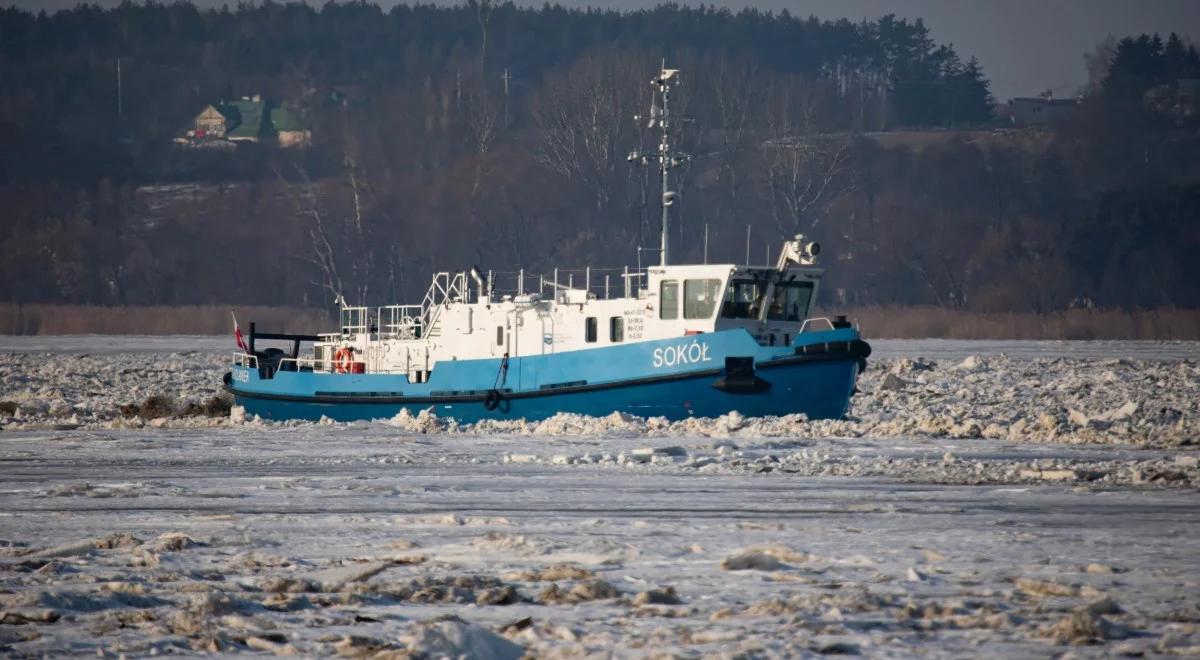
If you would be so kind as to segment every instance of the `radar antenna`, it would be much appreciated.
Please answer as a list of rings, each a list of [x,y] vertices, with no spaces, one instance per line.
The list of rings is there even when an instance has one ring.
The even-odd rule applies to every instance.
[[[629,154],[628,161],[644,166],[656,164],[661,173],[662,183],[662,216],[660,265],[665,266],[669,263],[668,241],[669,207],[678,201],[679,194],[669,188],[669,171],[686,163],[690,158],[688,154],[671,152],[669,141],[670,116],[669,111],[669,99],[670,87],[679,85],[679,69],[666,69],[664,60],[659,74],[651,80],[651,84],[655,89],[648,119],[647,128],[652,129],[657,128],[661,130],[661,139],[656,153],[642,153],[635,151]],[[635,121],[642,121],[643,116],[634,116]],[[656,103],[661,97],[661,106]]]

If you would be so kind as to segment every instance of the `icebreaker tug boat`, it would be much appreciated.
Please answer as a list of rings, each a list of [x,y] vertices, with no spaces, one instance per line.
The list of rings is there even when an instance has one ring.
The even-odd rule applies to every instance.
[[[415,416],[425,409],[467,424],[488,418],[539,420],[562,412],[601,416],[615,412],[668,418],[715,417],[735,410],[750,417],[802,413],[813,419],[843,417],[871,348],[842,316],[833,320],[809,317],[823,272],[815,266],[819,245],[800,236],[785,242],[775,265],[668,264],[668,211],[677,194],[668,190],[669,172],[688,158],[669,150],[667,100],[678,71],[665,68],[652,82],[657,89],[649,126],[663,130],[657,153],[629,155],[632,162],[658,167],[664,183],[660,265],[643,269],[554,271],[551,276],[470,271],[436,273],[421,304],[377,307],[348,306],[339,296],[340,326],[336,332],[311,336],[250,331],[248,345],[236,354],[224,384],[247,413],[270,419],[332,419],[342,421],[393,417],[404,409]],[[292,350],[255,350],[256,340],[289,340]],[[300,356],[301,342],[313,342],[312,354]]]

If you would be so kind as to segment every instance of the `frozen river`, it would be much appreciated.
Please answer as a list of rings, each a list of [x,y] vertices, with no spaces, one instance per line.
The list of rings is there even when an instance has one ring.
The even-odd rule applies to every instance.
[[[24,432],[3,436],[2,536],[12,546],[3,582],[13,613],[50,608],[61,616],[58,623],[4,627],[11,649],[23,652],[172,652],[210,643],[238,651],[254,636],[312,656],[331,653],[350,635],[380,646],[439,648],[421,623],[449,613],[491,632],[529,616],[532,625],[508,636],[534,655],[671,652],[684,655],[762,651],[767,656],[854,649],[883,655],[996,653],[1039,656],[1058,643],[1098,634],[1109,650],[1154,651],[1159,644],[1190,645],[1200,609],[1200,509],[1195,489],[1118,489],[1047,485],[949,486],[892,479],[796,476],[782,471],[701,471],[673,462],[614,465],[549,465],[512,459],[553,451],[600,453],[659,447],[661,454],[705,454],[712,441],[648,442],[643,439],[413,436],[380,423],[330,427],[41,434]],[[983,445],[958,441],[920,447],[933,456],[957,450],[964,460],[1003,460]],[[851,452],[861,460],[912,450],[858,440]],[[1061,623],[1096,602],[1105,613],[1086,620],[1083,632]],[[837,461],[851,454],[830,441],[807,446]],[[508,589],[510,604],[477,604],[489,589]],[[1042,447],[1039,457],[1089,453],[1080,448]],[[663,593],[669,586],[676,596],[658,605],[642,593]],[[742,455],[762,453],[764,444],[743,441]],[[371,576],[344,584],[339,573],[363,571]],[[727,570],[740,555],[750,568]]]
[[[905,340],[868,338],[876,358],[918,357],[961,360],[970,355],[1007,355],[1020,358],[1068,358],[1089,359],[1120,358],[1142,360],[1200,360],[1200,341],[1106,341],[942,340],[935,339]],[[42,336],[0,335],[0,352],[48,352],[72,354],[167,352],[201,351],[206,352],[231,352],[236,348],[230,336],[112,336],[104,335]]]
[[[789,657],[853,651],[883,657],[993,655],[1200,654],[1200,499],[1196,444],[1196,344],[1093,342],[881,342],[848,422],[728,418],[671,425],[633,418],[557,419],[542,424],[462,428],[438,419],[410,418],[344,425],[276,424],[183,418],[152,421],[111,417],[112,403],[164,392],[183,400],[207,396],[229,339],[165,338],[0,338],[0,398],[21,404],[0,435],[0,649],[10,655],[176,654],[203,651],[382,657],[391,652],[486,657],[606,655]],[[185,369],[145,368],[148,353]]]

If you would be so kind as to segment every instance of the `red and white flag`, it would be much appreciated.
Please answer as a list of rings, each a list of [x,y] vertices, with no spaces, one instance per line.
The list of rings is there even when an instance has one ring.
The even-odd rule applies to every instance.
[[[234,334],[237,345],[243,352],[249,353],[250,351],[245,341],[241,330],[237,322],[236,317],[231,310],[231,315],[233,319],[234,329]]]

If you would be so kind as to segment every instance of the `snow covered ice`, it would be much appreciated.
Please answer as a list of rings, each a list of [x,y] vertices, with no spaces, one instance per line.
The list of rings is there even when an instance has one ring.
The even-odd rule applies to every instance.
[[[617,415],[598,419],[563,415],[538,423],[486,422],[468,427],[425,414],[353,424],[261,422],[207,404],[218,392],[228,339],[2,338],[0,347],[0,650],[11,655],[245,653],[361,657],[573,657],[588,654],[780,657],[848,652],[890,656],[1051,653],[1184,655],[1200,653],[1200,420],[1200,347],[1190,342],[880,342],[846,420],[747,419],[737,415],[675,423]]]

